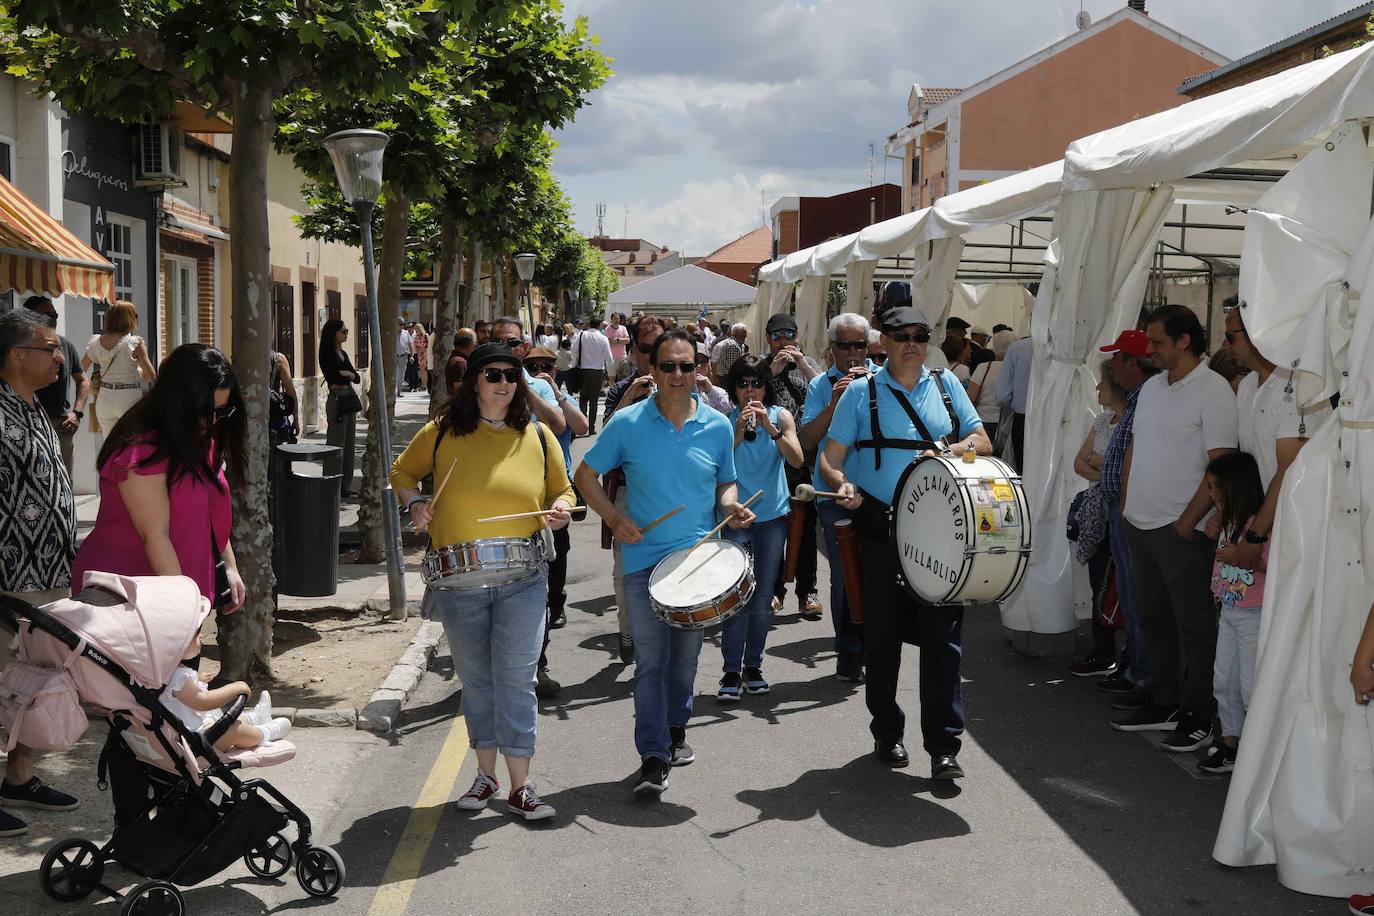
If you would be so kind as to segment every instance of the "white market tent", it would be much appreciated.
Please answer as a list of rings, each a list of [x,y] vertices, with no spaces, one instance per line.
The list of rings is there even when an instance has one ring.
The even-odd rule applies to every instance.
[[[1367,707],[1355,706],[1346,677],[1374,589],[1374,424],[1374,304],[1374,250],[1374,177],[1366,131],[1374,116],[1374,44],[1345,52],[1082,139],[1070,146],[1064,161],[944,198],[933,206],[764,266],[750,327],[786,307],[798,280],[797,316],[812,345],[820,344],[824,284],[841,270],[851,279],[849,310],[869,312],[870,279],[888,270],[913,281],[913,297],[940,324],[948,313],[952,285],[970,248],[1030,217],[1054,214],[1038,275],[1040,286],[1032,322],[1035,355],[1023,474],[1032,509],[1035,552],[1025,584],[1001,611],[1008,630],[1026,633],[1063,633],[1085,614],[1085,585],[1063,537],[1065,511],[1081,484],[1070,461],[1091,423],[1098,347],[1135,322],[1161,241],[1172,232],[1180,250],[1238,263],[1250,339],[1273,361],[1297,372],[1299,402],[1307,406],[1339,390],[1340,408],[1316,431],[1285,479],[1271,555],[1255,690],[1214,856],[1228,865],[1277,863],[1280,881],[1300,891],[1335,896],[1367,891],[1374,857],[1374,738]],[[1238,251],[1234,225],[1244,214],[1243,251]]]
[[[755,297],[755,288],[706,269],[693,265],[685,265],[612,293],[608,296],[608,308],[615,311],[626,311],[636,308],[650,308],[657,314],[690,320],[695,318],[704,306],[709,311],[733,310],[749,305]]]

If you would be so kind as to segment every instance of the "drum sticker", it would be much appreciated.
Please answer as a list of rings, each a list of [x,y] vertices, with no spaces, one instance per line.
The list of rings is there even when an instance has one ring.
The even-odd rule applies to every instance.
[[[1009,482],[1002,481],[992,483],[992,489],[995,500],[999,502],[1014,502],[1015,498],[1013,488]]]
[[[984,483],[974,486],[971,490],[972,497],[976,505],[983,506],[991,506],[994,502],[989,483]]]
[[[1015,529],[1020,527],[1019,513],[1014,502],[1005,502],[1000,508],[1000,526],[1003,528]]]
[[[981,535],[991,535],[999,533],[1001,525],[998,510],[993,508],[978,508],[976,515],[977,532]]]

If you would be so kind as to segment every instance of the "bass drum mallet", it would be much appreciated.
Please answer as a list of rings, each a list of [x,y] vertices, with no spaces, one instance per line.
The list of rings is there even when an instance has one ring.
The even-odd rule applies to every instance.
[[[792,495],[793,499],[800,502],[809,502],[819,497],[838,499],[842,496],[836,492],[824,491],[817,491],[812,485],[803,483],[797,485]]]

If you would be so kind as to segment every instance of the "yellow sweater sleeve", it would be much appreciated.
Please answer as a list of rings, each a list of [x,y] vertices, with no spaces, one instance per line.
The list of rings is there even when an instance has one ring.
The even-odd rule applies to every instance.
[[[434,470],[434,447],[438,432],[436,424],[431,421],[423,426],[402,453],[394,462],[389,477],[392,487],[403,487],[413,490],[419,489],[420,480]]]

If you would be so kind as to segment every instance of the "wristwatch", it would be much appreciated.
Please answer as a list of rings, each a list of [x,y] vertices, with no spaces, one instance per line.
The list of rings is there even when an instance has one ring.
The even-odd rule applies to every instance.
[[[1244,536],[1244,540],[1248,543],[1257,545],[1267,543],[1270,538],[1265,535],[1261,535],[1252,530],[1247,530]]]
[[[73,409],[71,412],[76,415],[80,419],[84,419],[84,412],[80,410]]]
[[[407,500],[405,507],[407,512],[411,511],[414,505],[419,502],[430,502],[430,497],[422,495],[417,495]]]

